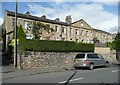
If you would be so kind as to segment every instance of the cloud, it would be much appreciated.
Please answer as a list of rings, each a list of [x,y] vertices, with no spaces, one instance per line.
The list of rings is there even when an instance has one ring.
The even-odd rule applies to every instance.
[[[115,33],[115,30],[116,29],[117,29],[118,25],[118,15],[111,12],[106,11],[103,5],[107,4],[109,3],[95,3],[97,2],[87,4],[85,3],[79,3],[81,2],[75,3],[76,2],[72,3],[73,2],[67,3],[62,3],[64,2],[60,3],[58,2],[56,3],[49,3],[49,5],[48,6],[44,6],[39,4],[28,4],[28,5],[30,9],[30,11],[34,12],[33,15],[40,16],[44,15],[43,14],[47,15],[47,18],[54,19],[57,17],[61,19],[60,20],[64,22],[67,15],[71,15],[72,16],[72,20],[73,22],[80,19],[84,19],[90,26],[94,28],[103,30],[109,32],[113,33],[113,30],[114,30]],[[111,1],[109,5],[114,5],[112,4],[116,5],[113,3]],[[115,29],[112,29],[114,28],[115,28]]]
[[[0,25],[4,24],[3,23],[3,18],[0,18]]]

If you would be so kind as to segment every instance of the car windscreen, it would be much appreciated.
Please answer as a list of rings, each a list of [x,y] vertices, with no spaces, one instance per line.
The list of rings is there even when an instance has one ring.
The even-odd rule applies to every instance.
[[[75,58],[85,58],[85,54],[77,54]]]

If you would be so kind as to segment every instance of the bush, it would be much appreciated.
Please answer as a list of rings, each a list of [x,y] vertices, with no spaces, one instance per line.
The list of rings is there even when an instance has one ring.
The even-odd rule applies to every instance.
[[[115,47],[116,51],[120,51],[120,39],[114,41],[115,45]]]
[[[107,42],[107,47],[110,47],[111,50],[114,50],[115,49],[115,45],[114,41],[112,42]]]
[[[120,34],[119,32],[116,36],[114,41],[115,45],[115,49],[116,51],[120,51]]]
[[[29,50],[33,51],[48,52],[94,52],[94,44],[88,44],[82,43],[78,43],[66,41],[57,41],[43,40],[34,40],[20,39],[19,42],[19,50],[23,51],[27,50],[31,51]]]
[[[17,26],[17,39],[21,38],[25,38],[25,35],[23,27],[20,25],[21,26]],[[15,33],[14,35],[15,31],[14,33],[15,29],[13,32],[13,40],[14,38],[14,37]]]

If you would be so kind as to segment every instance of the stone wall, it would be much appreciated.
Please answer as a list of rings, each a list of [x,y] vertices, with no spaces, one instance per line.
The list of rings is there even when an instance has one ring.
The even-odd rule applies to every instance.
[[[113,63],[116,62],[116,51],[114,50],[111,51],[109,47],[95,47],[95,51],[93,52],[101,54],[103,57],[109,61],[111,62],[109,63]]]
[[[25,52],[21,54],[21,66],[23,69],[34,68],[45,68],[52,67],[67,68],[72,68],[74,64],[74,58],[77,53],[78,52],[72,53],[73,52],[67,53],[65,53],[61,52],[63,53],[56,52],[58,53],[52,52]]]
[[[61,69],[66,68],[73,68],[74,64],[74,58],[78,52],[67,52],[69,53],[60,52],[62,53],[58,52],[33,52],[27,51],[21,54],[21,59],[17,59],[20,60],[21,60],[21,68],[25,69],[32,68],[49,68],[47,67],[52,68],[50,67],[63,68]],[[110,63],[114,63],[116,60],[115,51],[110,51],[110,48],[96,47],[95,50],[95,52],[100,54],[106,59],[110,61]],[[18,62],[19,64],[19,61]]]

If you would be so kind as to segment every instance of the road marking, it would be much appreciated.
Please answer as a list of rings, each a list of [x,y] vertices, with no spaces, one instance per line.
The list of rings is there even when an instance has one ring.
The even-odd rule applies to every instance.
[[[94,71],[103,70],[109,69],[107,68],[101,68],[97,69],[92,70]]]
[[[118,72],[120,70],[113,70],[115,71],[111,71],[114,72]]]
[[[75,81],[83,79],[84,78],[78,78],[70,80],[71,81]],[[58,82],[61,83],[66,83],[68,81],[61,81],[63,82]]]

